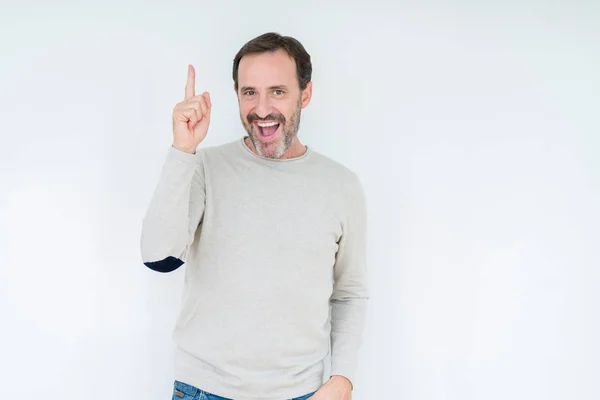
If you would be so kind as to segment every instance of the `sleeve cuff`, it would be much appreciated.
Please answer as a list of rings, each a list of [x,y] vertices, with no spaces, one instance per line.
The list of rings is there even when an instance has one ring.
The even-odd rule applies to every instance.
[[[333,358],[331,368],[330,377],[337,376],[342,376],[350,381],[352,390],[354,389],[355,373],[355,363],[351,360],[347,359]]]
[[[188,162],[194,162],[194,161],[197,157],[197,151],[192,154],[182,151],[176,148],[171,145],[168,152],[168,158],[179,161]]]

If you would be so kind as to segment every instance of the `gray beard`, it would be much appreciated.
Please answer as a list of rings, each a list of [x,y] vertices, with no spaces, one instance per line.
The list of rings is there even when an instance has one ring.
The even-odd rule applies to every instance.
[[[299,128],[301,111],[301,99],[299,99],[295,112],[282,128],[281,137],[275,142],[264,145],[254,132],[252,124],[247,124],[242,117],[242,122],[254,147],[259,155],[266,158],[279,159],[293,144],[297,136]]]

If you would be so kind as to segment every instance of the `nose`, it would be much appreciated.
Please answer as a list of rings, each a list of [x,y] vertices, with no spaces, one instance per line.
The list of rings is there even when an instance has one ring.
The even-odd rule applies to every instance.
[[[272,109],[269,100],[267,96],[258,96],[258,98],[256,106],[254,111],[260,118],[264,118],[271,113]]]

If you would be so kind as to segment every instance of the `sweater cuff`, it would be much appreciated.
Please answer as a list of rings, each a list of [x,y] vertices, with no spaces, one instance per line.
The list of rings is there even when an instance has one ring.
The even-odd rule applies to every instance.
[[[180,150],[171,145],[168,152],[168,158],[175,160],[186,162],[194,162],[194,161],[197,157],[197,151],[193,154],[188,153]]]
[[[356,368],[356,357],[332,357],[330,377],[338,375],[346,378],[350,381],[352,389],[354,389],[354,383]]]

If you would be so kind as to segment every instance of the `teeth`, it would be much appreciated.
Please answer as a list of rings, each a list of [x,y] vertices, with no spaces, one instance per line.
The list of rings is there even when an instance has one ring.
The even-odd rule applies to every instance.
[[[278,122],[271,122],[263,123],[259,122],[258,125],[258,126],[263,127],[267,127],[274,126],[278,124]]]

